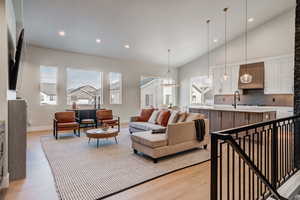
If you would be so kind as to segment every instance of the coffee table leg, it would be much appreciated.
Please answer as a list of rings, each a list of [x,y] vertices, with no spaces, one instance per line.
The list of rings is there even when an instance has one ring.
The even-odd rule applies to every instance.
[[[117,138],[115,136],[115,141],[117,145],[118,143]]]
[[[91,138],[89,138],[88,143],[90,143]]]
[[[99,139],[97,139],[97,149],[99,146]]]

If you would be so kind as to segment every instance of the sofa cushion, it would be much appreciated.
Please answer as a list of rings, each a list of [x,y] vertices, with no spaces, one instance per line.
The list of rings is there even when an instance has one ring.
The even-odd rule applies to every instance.
[[[170,115],[171,115],[169,110],[162,110],[159,115],[157,120],[157,124],[165,127],[167,126]]]
[[[153,108],[149,109],[142,109],[140,116],[138,117],[138,121],[145,122],[147,122],[151,116],[154,110]]]
[[[160,112],[159,110],[154,110],[152,113],[152,114],[149,120],[147,121],[150,123],[155,124]]]
[[[168,124],[174,123],[178,123],[177,122],[179,115],[179,111],[173,110],[172,109],[171,114],[169,118]]]
[[[161,126],[156,124],[154,124],[147,122],[131,122],[130,124],[129,122],[129,127],[146,131],[152,131],[156,133],[164,133],[166,131],[166,127]]]
[[[149,147],[154,148],[162,147],[167,145],[167,139],[166,134],[152,134],[149,130],[148,132],[144,132],[134,133],[131,135],[131,139],[135,142],[142,144]]]

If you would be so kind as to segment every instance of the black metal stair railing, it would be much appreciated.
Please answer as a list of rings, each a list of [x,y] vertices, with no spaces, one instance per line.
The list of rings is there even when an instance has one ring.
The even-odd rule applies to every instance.
[[[297,170],[294,163],[295,150],[294,146],[295,142],[295,125],[300,122],[300,116],[294,116],[292,117],[284,118],[226,130],[212,133],[211,136],[211,200],[253,200],[266,199],[271,196],[276,199],[285,200],[276,190],[291,177]]]

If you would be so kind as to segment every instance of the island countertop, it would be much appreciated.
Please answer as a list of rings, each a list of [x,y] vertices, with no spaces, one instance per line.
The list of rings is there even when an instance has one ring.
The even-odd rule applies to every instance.
[[[198,105],[200,106],[189,106],[190,109],[197,109],[208,110],[223,111],[238,112],[242,112],[259,113],[275,112],[277,111],[276,109],[271,107],[255,106],[237,106],[237,108],[232,107],[234,106],[226,105],[221,105],[205,106]]]

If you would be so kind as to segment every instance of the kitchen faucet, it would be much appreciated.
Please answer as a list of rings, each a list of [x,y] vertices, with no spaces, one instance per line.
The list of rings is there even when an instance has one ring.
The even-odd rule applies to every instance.
[[[234,101],[233,105],[236,110],[237,107],[237,100],[240,101],[240,93],[237,89],[234,93]]]

